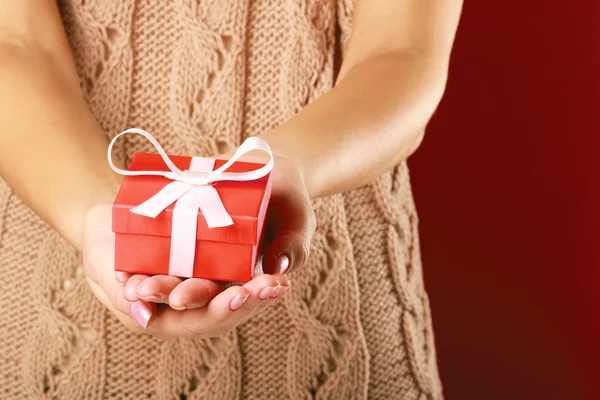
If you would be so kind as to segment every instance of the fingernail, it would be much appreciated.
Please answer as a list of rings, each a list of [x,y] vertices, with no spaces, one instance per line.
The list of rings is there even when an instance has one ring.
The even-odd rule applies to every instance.
[[[276,286],[269,286],[271,287],[266,287],[264,288],[260,291],[258,296],[260,300],[264,300],[268,298],[272,295],[274,290],[275,290]]]
[[[138,296],[144,300],[144,301],[157,302],[161,301],[161,297],[160,296],[152,295],[148,296],[144,295],[140,295],[138,292]]]
[[[145,280],[138,285],[136,289],[138,296],[143,297],[155,297],[156,295],[150,286],[150,285],[146,284]]]
[[[280,254],[275,260],[275,266],[276,272],[280,274],[284,274],[286,272],[289,267],[290,261],[289,257],[285,254]]]
[[[144,328],[146,328],[152,315],[151,309],[145,302],[141,301],[136,301],[130,305],[130,311],[133,317],[138,324]]]
[[[249,294],[238,294],[231,300],[230,305],[230,310],[235,311],[241,308],[244,303],[245,303],[249,296]]]
[[[285,276],[281,276],[280,278],[279,276],[279,281],[282,286],[287,286],[288,288],[291,284],[290,280],[286,277]]]
[[[193,303],[185,306],[186,309],[193,309],[202,307],[206,304],[200,303]]]
[[[122,284],[126,284],[127,282],[127,278],[128,277],[124,276],[124,273],[119,271],[115,271],[115,280],[120,283]]]
[[[280,296],[284,293],[289,289],[289,285],[280,285],[280,286],[276,288],[271,296],[272,298],[276,298]]]

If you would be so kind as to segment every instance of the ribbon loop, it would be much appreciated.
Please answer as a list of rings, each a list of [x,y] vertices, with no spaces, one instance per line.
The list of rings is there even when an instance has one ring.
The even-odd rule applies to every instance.
[[[110,142],[107,153],[110,167],[117,173],[124,176],[139,176],[143,175],[162,176],[172,179],[173,174],[177,176],[181,176],[182,172],[179,168],[178,169],[155,138],[147,132],[138,128],[130,128],[116,135]],[[135,133],[143,136],[148,139],[158,152],[165,163],[172,173],[161,171],[130,171],[121,169],[115,166],[112,160],[112,149],[117,140],[128,133]]]
[[[145,175],[158,176],[162,176],[172,180],[181,181],[193,185],[205,185],[220,181],[230,180],[237,181],[244,181],[255,180],[265,176],[272,171],[274,162],[272,152],[269,146],[263,139],[256,137],[251,137],[245,140],[230,159],[222,166],[213,171],[191,171],[187,170],[183,171],[176,167],[165,151],[155,138],[150,133],[138,128],[130,128],[120,133],[114,137],[110,143],[108,150],[108,159],[110,167],[117,173],[126,176],[141,176]],[[112,160],[112,150],[115,142],[122,136],[129,133],[133,133],[141,135],[148,139],[158,152],[170,171],[130,171],[121,169],[115,166]],[[248,153],[256,150],[263,151],[269,155],[269,161],[263,166],[255,170],[239,173],[231,173],[225,171],[243,156]]]

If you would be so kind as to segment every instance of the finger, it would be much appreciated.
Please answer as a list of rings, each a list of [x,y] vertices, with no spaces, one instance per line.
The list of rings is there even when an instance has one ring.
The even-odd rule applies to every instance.
[[[265,301],[268,301],[275,292],[281,285],[280,281],[283,280],[281,275],[275,275],[263,274],[246,283],[242,287],[249,291],[251,297],[248,302],[248,307],[259,306]],[[285,279],[287,283],[290,280]]]
[[[117,287],[113,287],[113,290],[108,293],[110,303],[115,309],[117,317],[127,326],[132,329],[131,323],[133,319],[138,326],[135,327],[134,331],[138,332],[140,327],[146,329],[151,323],[157,313],[156,304],[146,302],[142,300],[137,300],[132,302],[126,299],[124,295],[125,287],[119,284]]]
[[[156,304],[143,301],[136,298],[134,301],[129,301],[125,296],[126,287],[118,284],[114,286],[108,287],[103,287],[108,296],[110,303],[123,317],[116,315],[124,323],[128,318],[127,325],[129,326],[133,319],[140,327],[145,329],[149,326],[156,314]]]
[[[227,283],[196,278],[191,278],[182,282],[174,288],[168,297],[168,301],[171,307],[178,310],[203,307],[211,301],[212,299],[226,288],[226,284]]]
[[[279,285],[279,281],[273,275],[263,274],[240,287],[249,293],[249,296],[245,302],[241,303],[239,298],[232,302],[227,303],[227,299],[218,295],[206,306],[206,313],[220,330],[226,332],[232,329],[252,314],[256,308],[269,299]]]
[[[120,284],[110,295],[106,293],[106,289],[99,284],[90,279],[88,279],[91,288],[96,296],[113,315],[115,315],[127,328],[136,333],[144,334],[148,333],[145,329],[151,322],[156,314],[156,306],[153,304],[146,304],[140,301],[141,304],[135,306],[130,302],[125,299],[122,293],[124,287]]]
[[[148,327],[151,323],[154,316],[156,315],[157,307],[155,303],[149,303],[142,300],[138,300],[138,301],[131,303],[129,309],[131,315],[138,324],[144,329]]]
[[[251,317],[258,314],[275,303],[280,297],[284,295],[291,286],[291,283],[288,278],[282,275],[272,275],[278,280],[279,284],[275,289],[269,298],[262,302],[254,311],[251,316]]]
[[[260,304],[271,296],[278,282],[273,276],[264,274],[254,279],[243,286],[233,286],[215,296],[205,307],[179,311],[169,308],[161,309],[153,325],[153,329],[157,329],[172,337],[184,337],[203,338],[226,333],[248,318]]]
[[[214,336],[221,332],[226,333],[225,329],[219,330],[222,324],[209,314],[206,305],[205,307],[182,310],[177,310],[170,307],[166,307],[159,310],[157,316],[152,325],[152,329],[160,332],[167,337],[174,338],[184,337],[193,338],[204,338]],[[240,312],[246,302],[248,301],[250,294],[247,290],[240,286],[236,286],[228,289],[217,295],[211,302],[217,302],[222,305],[225,304],[226,309],[231,313]],[[251,312],[252,311],[248,311],[248,316]]]
[[[116,281],[122,284],[126,284],[129,279],[131,276],[131,274],[126,272],[119,271],[115,271],[115,277]]]
[[[170,294],[178,285],[184,281],[182,278],[165,275],[155,275],[143,280],[137,287],[137,293],[138,297],[146,301],[158,303],[168,303],[168,299]]]
[[[128,301],[133,302],[139,300],[139,295],[138,297],[137,290],[140,283],[149,278],[149,275],[136,274],[132,275],[125,285],[124,292],[124,296]]]
[[[155,303],[151,303],[140,300],[132,302],[127,300],[124,294],[125,290],[125,286],[117,283],[113,286],[103,287],[93,281],[91,284],[93,284],[102,290],[93,290],[101,301],[127,328],[136,333],[149,333],[145,330],[152,322],[157,314],[157,308]]]
[[[273,206],[269,209],[268,221],[273,221],[272,230],[273,241],[269,246],[263,261],[263,267],[266,273],[289,273],[304,265],[308,257],[311,240],[316,228],[316,221],[310,200],[307,196],[283,196],[275,198]]]
[[[236,304],[236,298],[229,304],[229,308],[225,308],[225,304],[220,304],[217,298],[207,305],[207,313],[211,320],[216,322],[216,334],[222,334],[228,332],[254,315],[263,304],[268,303],[272,303],[272,297],[279,289],[281,285],[277,276],[264,274],[255,278],[241,287],[245,289],[249,292],[248,299],[242,304]]]

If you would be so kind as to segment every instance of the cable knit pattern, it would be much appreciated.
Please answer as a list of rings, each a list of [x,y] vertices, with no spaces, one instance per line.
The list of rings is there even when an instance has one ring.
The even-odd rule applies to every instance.
[[[423,286],[416,216],[406,164],[402,164],[367,186],[351,192],[314,201],[318,224],[308,265],[293,277],[294,287],[275,305],[226,336],[205,340],[176,340],[167,342],[131,334],[92,296],[82,272],[81,256],[26,207],[0,179],[0,271],[5,294],[0,300],[3,311],[0,340],[5,346],[1,353],[0,398],[97,399],[362,399],[441,399],[428,300]],[[248,136],[257,135],[277,126],[333,87],[336,71],[335,54],[342,54],[352,29],[353,0],[201,0],[139,1],[60,0],[59,4],[87,103],[109,138],[128,127],[139,126],[155,134],[169,153],[206,156],[232,149]],[[127,137],[116,152],[127,163],[134,151],[150,151],[149,145],[136,137]]]

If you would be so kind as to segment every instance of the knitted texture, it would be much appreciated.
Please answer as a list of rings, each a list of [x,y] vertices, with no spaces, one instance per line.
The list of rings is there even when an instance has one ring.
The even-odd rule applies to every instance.
[[[423,285],[416,217],[406,165],[402,164],[369,185],[347,193],[313,201],[318,223],[308,264],[292,277],[293,287],[278,303],[227,335],[215,339],[162,341],[132,334],[96,300],[86,284],[80,255],[55,233],[16,197],[4,181],[0,180],[0,280],[5,294],[0,299],[0,342],[4,345],[0,357],[0,398],[97,399],[361,399],[441,399],[428,301]],[[169,153],[208,156],[235,148],[245,137],[260,134],[282,123],[332,87],[336,73],[336,55],[342,54],[352,27],[352,0],[206,0],[136,1],[63,0],[59,4],[87,103],[109,138],[129,127],[141,127],[153,133]],[[124,161],[129,161],[133,151],[151,151],[149,145],[135,136],[126,137],[115,152]]]

